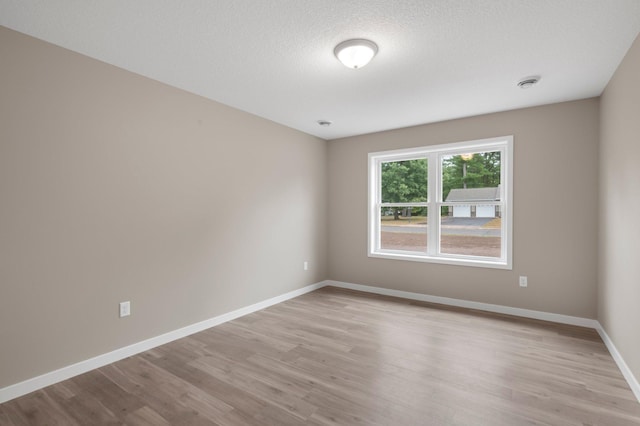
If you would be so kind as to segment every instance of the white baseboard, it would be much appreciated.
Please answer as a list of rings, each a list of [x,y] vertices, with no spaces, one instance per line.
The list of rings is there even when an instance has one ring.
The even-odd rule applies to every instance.
[[[328,285],[348,289],[408,299],[428,302],[485,311],[548,321],[591,328],[596,328],[597,320],[532,310],[511,307],[451,298],[435,296],[423,294],[370,286],[334,281],[327,281]]]
[[[640,384],[631,371],[600,323],[594,319],[583,318],[545,312],[484,303],[450,298],[429,295],[350,283],[329,280],[325,281],[326,285],[359,291],[408,299],[428,302],[492,312],[548,321],[557,323],[587,327],[595,329],[599,334],[638,401],[640,403]]]
[[[94,357],[24,381],[0,389],[0,403],[2,403],[45,387],[134,355],[226,322],[282,302],[323,287],[327,285],[326,281],[323,281],[232,311],[149,339]]]
[[[631,388],[637,400],[640,402],[640,384],[633,374],[610,338],[600,323],[598,321],[596,329],[612,356],[617,365]]]

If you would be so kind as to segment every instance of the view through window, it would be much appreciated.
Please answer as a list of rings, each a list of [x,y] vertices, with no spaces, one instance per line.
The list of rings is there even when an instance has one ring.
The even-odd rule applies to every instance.
[[[370,256],[507,268],[511,268],[511,162],[513,141],[512,136],[485,140],[375,153],[369,155],[370,202],[369,225],[369,252]]]

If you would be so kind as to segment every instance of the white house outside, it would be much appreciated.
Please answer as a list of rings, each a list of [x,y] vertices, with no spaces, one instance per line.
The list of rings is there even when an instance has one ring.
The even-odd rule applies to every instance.
[[[500,186],[496,187],[480,188],[466,188],[452,189],[444,202],[452,202],[461,203],[468,202],[474,204],[460,204],[453,206],[453,217],[466,217],[491,218],[500,216],[499,206],[491,204],[477,204],[483,202],[493,202],[500,201]]]

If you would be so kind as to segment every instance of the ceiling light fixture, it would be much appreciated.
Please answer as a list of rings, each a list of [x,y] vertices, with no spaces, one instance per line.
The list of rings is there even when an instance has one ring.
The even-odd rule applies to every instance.
[[[325,120],[318,120],[317,122],[320,126],[327,127],[331,125],[332,123],[331,121]]]
[[[530,77],[527,77],[518,82],[516,85],[522,89],[526,89],[530,88],[539,82],[541,78],[540,76],[534,76]]]
[[[378,47],[373,41],[362,39],[352,39],[341,42],[335,47],[334,52],[339,61],[349,68],[356,69],[361,68],[368,64],[378,52]]]

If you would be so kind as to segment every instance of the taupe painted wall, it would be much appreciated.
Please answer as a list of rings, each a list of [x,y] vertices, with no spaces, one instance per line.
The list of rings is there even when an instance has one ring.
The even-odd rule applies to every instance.
[[[640,95],[638,80],[640,74],[640,36],[634,43],[606,88],[601,98],[600,171],[600,231],[598,313],[599,320],[636,378],[640,379]]]
[[[595,99],[579,101],[505,112],[329,141],[329,278],[334,280],[434,295],[591,318],[596,317],[597,247],[597,161],[599,100]],[[371,258],[367,257],[367,153],[378,151],[494,137],[514,134],[514,242],[512,271]],[[523,289],[518,286],[518,275],[528,275],[530,287]]]
[[[103,353],[326,279],[327,190],[325,141],[187,93],[0,27],[0,388]],[[132,316],[118,319],[118,301],[132,301]],[[310,261],[310,271],[303,272],[303,260]]]

